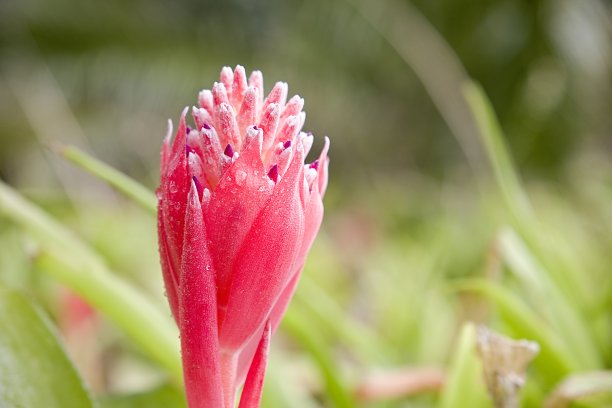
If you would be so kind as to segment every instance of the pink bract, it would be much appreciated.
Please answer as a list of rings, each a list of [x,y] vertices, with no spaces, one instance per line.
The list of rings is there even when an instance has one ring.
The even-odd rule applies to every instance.
[[[186,125],[184,110],[173,142],[171,122],[161,151],[161,180],[158,192],[158,237],[163,276],[170,308],[180,330],[186,393],[190,407],[233,408],[236,390],[246,381],[240,404],[242,408],[259,406],[270,337],[276,329],[294,292],[308,252],[321,224],[323,213],[322,199],[327,184],[328,138],[318,159],[309,164],[304,164],[314,137],[301,131],[305,117],[302,98],[295,96],[287,101],[287,84],[279,81],[264,100],[262,73],[254,71],[247,80],[243,66],[237,66],[234,72],[226,66],[221,72],[220,81],[199,94],[199,106],[192,109],[195,129]]]

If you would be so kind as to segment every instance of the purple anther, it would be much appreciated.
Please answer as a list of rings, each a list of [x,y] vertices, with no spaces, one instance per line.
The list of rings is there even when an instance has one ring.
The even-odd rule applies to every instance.
[[[279,177],[278,170],[278,165],[274,164],[276,165],[272,166],[268,173],[268,177],[273,181],[276,183],[278,180],[278,175]]]
[[[256,125],[253,125],[252,128],[257,131],[261,129]]]
[[[203,125],[203,128],[207,130],[210,130],[211,128],[211,127],[206,121]]]
[[[203,188],[200,182],[196,176],[192,176],[192,180],[193,180],[197,190],[199,199],[201,202],[203,193]]]
[[[319,165],[319,161],[317,160],[314,161],[314,162],[309,165],[309,168],[313,169],[318,170]]]
[[[225,147],[224,153],[227,157],[232,158],[234,155],[234,151],[231,145],[232,144],[227,144],[226,149]]]
[[[186,126],[186,132],[187,136],[191,131],[193,129],[189,126]]]
[[[188,158],[189,154],[190,153],[194,153],[195,155],[195,150],[190,146],[187,144],[185,146],[185,153]]]
[[[290,147],[292,143],[291,140],[288,140],[283,143],[283,148],[286,149]]]

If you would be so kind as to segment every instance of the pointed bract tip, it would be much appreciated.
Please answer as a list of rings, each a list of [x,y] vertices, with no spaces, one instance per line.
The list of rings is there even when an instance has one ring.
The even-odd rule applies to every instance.
[[[278,180],[279,173],[278,172],[278,165],[276,164],[273,166],[272,166],[268,173],[268,177],[273,181],[276,183]]]
[[[190,145],[186,144],[185,147],[185,151],[186,157],[188,157],[190,153],[195,154],[195,151]]]
[[[171,119],[168,119],[167,122],[167,130],[166,135],[164,138],[164,142],[169,142],[170,138],[171,139],[173,131],[173,123]]]
[[[201,202],[202,201],[203,191],[203,187],[198,178],[194,175],[193,177],[192,175],[192,180],[196,188],[198,194],[198,198]]]

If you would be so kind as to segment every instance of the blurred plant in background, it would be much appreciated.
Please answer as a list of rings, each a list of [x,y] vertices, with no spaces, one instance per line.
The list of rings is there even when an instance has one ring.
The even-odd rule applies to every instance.
[[[75,144],[152,189],[157,184],[161,127],[179,106],[191,104],[193,91],[211,82],[219,66],[240,64],[265,71],[270,83],[283,78],[308,102],[307,130],[333,136],[331,187],[326,196],[326,220],[273,349],[262,405],[267,407],[366,406],[490,406],[475,344],[476,330],[467,320],[487,324],[506,336],[536,341],[541,349],[528,370],[521,403],[525,406],[565,406],[575,397],[587,406],[605,406],[607,399],[590,395],[610,389],[612,360],[612,199],[611,130],[612,12],[604,1],[575,2],[571,0],[443,2],[391,0],[279,1],[123,1],[11,0],[0,3],[0,178],[43,209],[43,213],[6,187],[0,188],[0,286],[19,290],[44,309],[43,314],[11,290],[0,301],[1,362],[12,358],[25,368],[34,360],[16,350],[43,349],[54,376],[39,375],[38,388],[73,396],[72,406],[86,406],[89,397],[57,345],[35,343],[55,330],[44,315],[63,322],[64,285],[70,286],[104,316],[93,325],[98,343],[91,346],[101,378],[87,378],[103,406],[182,406],[176,336],[164,304],[155,239],[155,218],[87,173],[73,167],[47,148],[48,143]],[[28,377],[0,375],[0,390],[20,390],[28,384]],[[503,136],[481,91],[467,82],[470,77],[482,84],[504,131]],[[147,207],[148,194],[128,182],[126,190]],[[20,337],[20,328],[38,334],[22,342],[5,340]],[[115,304],[108,303],[105,293],[123,294]],[[131,319],[144,314],[151,318],[133,326]],[[63,150],[64,156],[78,162],[73,150]],[[30,373],[44,373],[46,365],[38,365]]]

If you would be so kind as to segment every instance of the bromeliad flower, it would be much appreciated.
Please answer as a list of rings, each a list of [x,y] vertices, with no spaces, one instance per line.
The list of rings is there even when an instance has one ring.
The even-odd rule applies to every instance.
[[[293,294],[310,247],[320,226],[323,214],[322,198],[327,184],[328,138],[318,159],[309,164],[303,163],[313,143],[313,135],[301,132],[305,117],[302,98],[295,96],[287,101],[287,83],[278,82],[264,100],[262,74],[255,70],[247,81],[243,66],[232,71],[229,67],[222,68],[220,82],[199,93],[199,107],[192,108],[195,129],[186,126],[184,110],[174,141],[170,141],[171,123],[161,153],[161,182],[158,191],[158,239],[164,280],[169,304],[180,331],[186,393],[190,407],[218,407],[233,408],[237,389],[244,383],[239,407],[258,407],[260,399],[270,337],[277,327]]]

